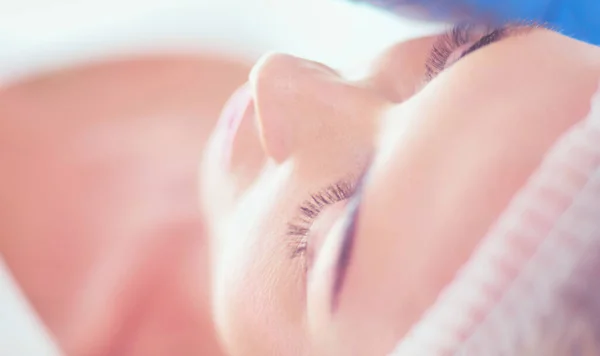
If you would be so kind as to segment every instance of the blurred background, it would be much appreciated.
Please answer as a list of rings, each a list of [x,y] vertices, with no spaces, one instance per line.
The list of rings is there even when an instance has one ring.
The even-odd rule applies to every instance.
[[[439,26],[402,20],[366,6],[352,5],[342,0],[109,0],[102,1],[82,0],[25,0],[17,1],[3,0],[0,6],[0,78],[5,80],[44,69],[58,67],[92,59],[145,52],[177,52],[212,51],[254,60],[267,50],[282,51],[325,62],[334,67],[350,66],[372,56],[380,50],[399,40],[438,30]]]

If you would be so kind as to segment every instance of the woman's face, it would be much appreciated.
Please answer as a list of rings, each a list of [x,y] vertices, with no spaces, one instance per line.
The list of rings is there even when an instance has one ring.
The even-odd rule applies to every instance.
[[[267,55],[254,67],[249,84],[236,95],[212,137],[203,169],[203,203],[212,233],[212,251],[214,314],[224,345],[234,355],[386,355],[438,295],[530,174],[559,135],[586,115],[600,75],[599,50],[547,30],[514,27],[492,32],[464,27],[442,36],[423,38],[398,44],[374,61],[369,77],[352,83],[321,64],[279,54]]]

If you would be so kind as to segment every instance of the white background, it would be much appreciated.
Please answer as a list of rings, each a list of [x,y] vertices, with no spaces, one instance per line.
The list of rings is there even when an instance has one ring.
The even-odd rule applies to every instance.
[[[402,21],[398,17],[365,7],[350,4],[341,0],[73,0],[0,0],[0,80],[88,59],[130,53],[161,51],[218,51],[254,59],[268,50],[283,51],[324,62],[335,67],[347,66],[371,57],[387,46],[401,39],[437,30],[438,26]]]

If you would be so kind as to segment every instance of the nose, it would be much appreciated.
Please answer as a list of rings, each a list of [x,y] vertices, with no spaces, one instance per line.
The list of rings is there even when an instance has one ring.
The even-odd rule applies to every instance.
[[[267,155],[278,162],[300,155],[318,155],[322,149],[330,149],[332,142],[341,141],[361,140],[372,131],[374,111],[381,107],[384,100],[371,90],[346,81],[334,70],[322,64],[283,54],[274,53],[264,56],[254,67],[250,76],[255,102],[255,110],[262,146]]]

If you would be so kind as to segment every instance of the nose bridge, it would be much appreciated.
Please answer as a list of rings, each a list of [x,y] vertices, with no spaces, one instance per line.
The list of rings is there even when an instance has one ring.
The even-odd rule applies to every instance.
[[[250,81],[253,87],[255,101],[260,110],[268,107],[278,106],[279,110],[285,111],[286,120],[290,120],[293,116],[288,107],[292,107],[301,112],[316,106],[330,103],[331,99],[339,95],[337,88],[342,82],[341,77],[332,69],[320,63],[299,58],[289,55],[277,53],[272,53],[263,57],[255,66],[250,75]],[[260,112],[259,114],[267,114],[267,112]]]
[[[319,63],[277,53],[272,53],[262,58],[251,72],[250,79],[253,86],[256,112],[265,151],[278,161],[284,160],[294,151],[309,145],[318,145],[321,139],[330,139],[342,133],[355,132],[353,124],[365,125],[373,115],[374,104],[380,105],[382,98],[375,98],[375,94],[364,88],[353,85],[345,81],[332,69]]]
[[[250,74],[250,80],[254,93],[256,115],[263,147],[267,154],[279,162],[284,160],[303,143],[305,136],[314,136],[314,131],[318,126],[322,126],[329,117],[328,113],[330,105],[324,99],[331,94],[326,92],[332,88],[328,81],[335,77],[334,72],[323,65],[280,53],[270,53],[259,60]]]
[[[272,52],[265,55],[259,59],[253,68],[250,74],[250,81],[254,84],[265,80],[282,82],[286,79],[302,74],[309,74],[316,75],[321,74],[337,76],[337,72],[331,68],[321,63],[300,58],[287,54]]]

